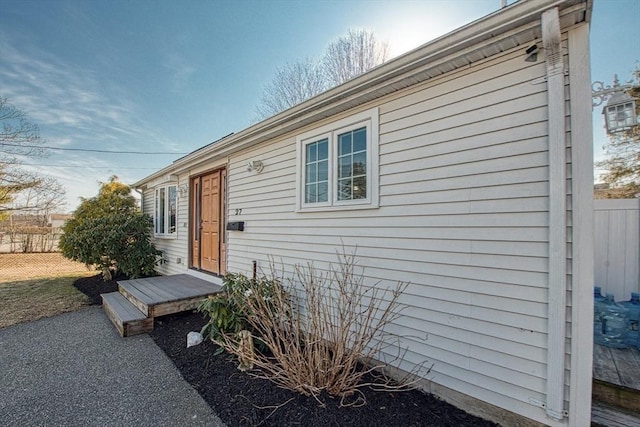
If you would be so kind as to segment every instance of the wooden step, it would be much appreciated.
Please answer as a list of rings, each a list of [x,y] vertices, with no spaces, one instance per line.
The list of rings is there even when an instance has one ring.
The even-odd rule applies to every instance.
[[[615,349],[594,344],[593,355],[593,378],[592,397],[594,402],[599,402],[626,410],[631,412],[640,414],[640,352],[637,348]]]
[[[101,294],[103,301],[103,308],[109,318],[116,327],[121,336],[125,337],[149,332],[153,330],[153,318],[149,318],[139,310],[119,292],[112,292],[114,293]]]
[[[207,296],[221,291],[220,286],[186,274],[168,276],[160,276],[118,281],[119,291],[123,295],[145,315],[153,318],[170,314],[196,309]]]
[[[153,301],[146,293],[138,291],[134,286],[133,288],[127,280],[123,282],[118,282],[118,289],[120,294],[132,305],[146,317],[150,317],[150,307],[153,303]]]
[[[631,412],[640,414],[640,390],[594,379],[592,387],[592,398],[594,402],[599,402]]]

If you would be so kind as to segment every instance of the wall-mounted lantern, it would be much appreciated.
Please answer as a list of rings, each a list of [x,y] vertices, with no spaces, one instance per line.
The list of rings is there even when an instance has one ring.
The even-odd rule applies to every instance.
[[[635,106],[635,100],[629,96],[625,91],[614,95],[610,98],[603,110],[605,116],[607,132],[611,134],[629,129],[638,123]]]
[[[249,161],[247,164],[247,171],[250,172],[256,171],[254,172],[259,173],[263,170],[264,166],[261,160],[253,160],[253,161]]]
[[[631,84],[620,85],[616,74],[614,77],[613,87],[609,86],[604,86],[602,82],[597,81],[592,84],[593,107],[599,106],[607,99],[607,103],[602,112],[605,118],[606,130],[608,134],[613,134],[630,129],[639,123],[639,117],[636,110],[636,100],[628,94],[628,90],[633,87]]]

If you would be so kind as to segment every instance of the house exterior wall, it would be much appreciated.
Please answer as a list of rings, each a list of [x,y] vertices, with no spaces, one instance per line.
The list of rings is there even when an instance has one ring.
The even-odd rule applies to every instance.
[[[253,259],[265,270],[271,258],[290,272],[293,264],[313,261],[319,269],[336,260],[335,253],[343,244],[349,251],[357,247],[357,256],[369,283],[380,282],[382,287],[400,281],[411,283],[400,301],[408,306],[393,328],[409,351],[401,368],[408,370],[426,360],[434,366],[427,378],[437,384],[548,424],[563,424],[546,418],[538,402],[545,402],[547,347],[549,164],[547,129],[547,99],[544,62],[524,63],[520,48],[440,77],[410,89],[232,156],[229,161],[229,220],[245,220],[245,232],[230,232],[228,240],[228,271],[250,273]],[[296,135],[371,107],[379,107],[380,205],[378,209],[317,212],[295,212]],[[246,161],[261,159],[266,169],[259,175],[246,172]]]
[[[163,262],[157,266],[156,271],[161,275],[180,274],[188,272],[195,275],[199,273],[189,270],[189,221],[190,191],[178,191],[177,232],[175,236],[155,236],[153,240],[156,248],[163,252]],[[209,171],[225,167],[226,159],[195,165],[187,170],[179,173],[176,181],[170,183],[188,190],[190,178],[203,174]],[[153,217],[155,209],[155,187],[166,185],[170,182],[164,180],[160,180],[145,189],[143,193],[143,211]],[[207,274],[206,279],[221,283],[220,279]]]
[[[245,231],[227,231],[227,270],[250,275],[255,260],[261,273],[267,273],[272,260],[291,277],[294,266],[312,261],[317,269],[326,270],[340,248],[356,252],[368,285],[388,287],[399,281],[410,283],[400,301],[407,307],[391,328],[408,350],[400,368],[407,371],[422,363],[433,367],[422,386],[470,412],[510,425],[527,425],[520,416],[552,426],[588,424],[590,418],[593,233],[592,169],[588,43],[589,2],[566,0],[559,18],[554,2],[537,0],[505,8],[516,20],[530,6],[546,4],[541,19],[506,27],[504,40],[493,26],[477,25],[479,33],[492,35],[471,51],[464,47],[440,65],[440,49],[425,49],[425,58],[410,53],[394,67],[382,67],[283,113],[197,151],[138,183],[145,188],[144,211],[154,214],[154,189],[166,178],[188,187],[190,178],[221,167],[227,167],[227,221],[245,221]],[[373,209],[302,210],[296,200],[299,140],[315,131],[375,110],[378,133],[378,196]],[[187,268],[189,254],[188,197],[179,197],[177,236],[154,239],[168,261],[157,269],[162,274],[197,273]],[[525,62],[524,48],[532,43],[543,46],[536,62]],[[399,77],[393,73],[430,58],[429,69],[419,65]],[[259,159],[265,167],[261,173],[247,171],[247,163]],[[463,43],[459,32],[450,42]],[[379,76],[390,76],[381,84]]]

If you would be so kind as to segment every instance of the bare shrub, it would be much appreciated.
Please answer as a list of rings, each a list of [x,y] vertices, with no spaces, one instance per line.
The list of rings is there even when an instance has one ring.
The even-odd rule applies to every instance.
[[[408,285],[402,282],[388,288],[380,288],[380,283],[370,286],[365,285],[362,269],[358,268],[354,254],[347,254],[344,250],[338,254],[339,264],[330,266],[329,272],[320,272],[310,264],[295,267],[295,276],[289,280],[277,279],[282,283],[289,282],[289,287],[276,287],[268,299],[246,298],[246,308],[253,314],[246,317],[255,340],[264,345],[257,345],[252,362],[259,372],[253,375],[271,380],[279,386],[318,398],[322,392],[341,397],[343,405],[364,404],[362,393],[357,393],[360,387],[374,385],[384,389],[397,389],[409,386],[409,378],[418,378],[414,374],[397,383],[382,375],[377,375],[374,383],[363,381],[367,373],[382,372],[387,365],[378,361],[390,340],[384,328],[399,317],[403,307],[399,304],[398,299]],[[239,357],[248,357],[241,347],[236,334],[224,334],[221,344],[228,351]],[[271,276],[278,277],[272,262]]]

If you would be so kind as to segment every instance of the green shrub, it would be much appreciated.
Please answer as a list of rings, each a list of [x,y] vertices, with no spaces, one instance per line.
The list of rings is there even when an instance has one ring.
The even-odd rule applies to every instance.
[[[102,184],[98,196],[83,201],[74,213],[74,217],[65,224],[59,245],[63,255],[67,258],[95,266],[102,271],[105,280],[110,279],[113,272],[121,272],[133,278],[153,274],[158,258],[161,254],[154,246],[152,240],[152,220],[150,216],[140,212],[136,205],[136,200],[130,194],[130,188],[113,177],[110,181]]]
[[[259,299],[269,306],[275,292],[282,288],[277,280],[269,280],[265,278],[255,279],[250,279],[241,274],[233,273],[227,273],[223,279],[222,292],[209,297],[199,306],[198,311],[204,313],[209,319],[207,324],[202,328],[201,332],[204,337],[220,343],[224,335],[233,335],[243,330],[250,329],[248,319],[256,314],[252,309],[255,305],[251,302]],[[260,346],[260,341],[255,344]]]

